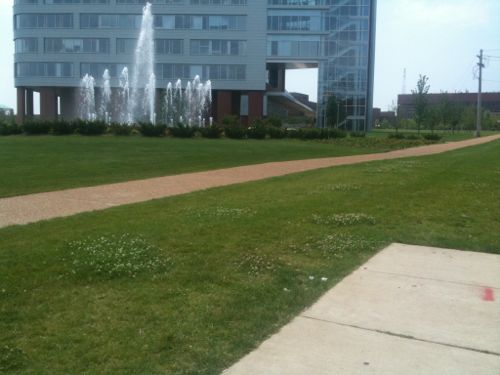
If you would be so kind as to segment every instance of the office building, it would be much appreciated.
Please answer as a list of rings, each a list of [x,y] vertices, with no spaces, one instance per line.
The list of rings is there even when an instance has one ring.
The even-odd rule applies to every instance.
[[[371,125],[373,81],[376,0],[153,0],[155,36],[155,71],[158,91],[164,90],[169,81],[192,79],[196,75],[212,81],[213,91],[212,115],[218,120],[229,114],[239,115],[245,121],[268,115],[268,101],[285,90],[285,70],[318,66],[318,87],[317,126],[323,126],[327,122],[325,108],[329,97],[333,96],[346,108],[347,117],[341,125],[350,130],[367,130]],[[119,76],[124,67],[131,67],[134,57],[134,50],[141,22],[143,0],[15,0],[14,12],[15,66],[15,84],[17,88],[18,122],[33,115],[33,92],[40,92],[40,114],[43,119],[72,118],[78,115],[78,89],[82,76],[91,74],[99,85],[104,70],[109,69],[112,87],[119,87]]]

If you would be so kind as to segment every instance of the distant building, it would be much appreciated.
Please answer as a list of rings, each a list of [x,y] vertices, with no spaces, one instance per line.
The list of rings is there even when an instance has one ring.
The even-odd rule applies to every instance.
[[[464,106],[477,106],[477,93],[441,93],[437,94],[428,94],[428,99],[429,105],[439,105],[446,97],[452,103],[458,104]],[[398,95],[398,116],[405,119],[412,118],[415,111],[413,95],[409,94]],[[482,93],[482,106],[484,109],[493,113],[500,113],[500,92],[495,93]]]
[[[396,119],[396,113],[393,111],[383,111],[382,112],[380,108],[373,108],[373,127],[377,127],[384,122],[389,122],[387,123],[391,124],[395,123]]]

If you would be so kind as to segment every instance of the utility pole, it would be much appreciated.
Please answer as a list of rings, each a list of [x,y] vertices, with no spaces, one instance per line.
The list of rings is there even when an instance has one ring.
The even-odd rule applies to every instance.
[[[476,137],[480,137],[481,128],[482,114],[482,96],[481,98],[482,92],[482,70],[485,66],[483,63],[483,51],[481,48],[480,53],[477,57],[479,58],[478,67],[479,65],[479,79],[478,77],[479,85],[478,89],[477,108],[476,129]]]
[[[403,75],[402,92],[402,94],[406,94],[406,85],[407,73],[406,68],[404,68]]]

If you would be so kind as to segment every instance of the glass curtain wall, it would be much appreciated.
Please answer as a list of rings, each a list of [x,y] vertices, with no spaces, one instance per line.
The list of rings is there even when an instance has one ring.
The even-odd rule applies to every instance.
[[[328,33],[324,38],[324,54],[325,60],[319,64],[318,105],[318,124],[323,127],[332,125],[349,131],[367,131],[370,127],[368,122],[370,117],[368,113],[371,109],[372,71],[371,43],[374,35],[370,38],[371,33],[370,16],[374,9],[375,0],[329,0],[329,10],[325,12],[325,28]],[[334,102],[336,106],[343,107],[339,111],[342,115],[337,119],[328,119],[326,108],[329,101]]]

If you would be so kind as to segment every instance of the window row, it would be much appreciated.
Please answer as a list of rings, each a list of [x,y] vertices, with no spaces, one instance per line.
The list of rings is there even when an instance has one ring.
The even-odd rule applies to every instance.
[[[318,41],[300,41],[285,40],[277,41],[269,40],[267,46],[267,56],[272,57],[318,57],[321,55],[320,42]]]
[[[198,75],[204,80],[246,80],[246,65],[218,64],[191,65],[187,64],[173,64],[161,63],[155,65],[156,76],[160,79],[190,79]],[[15,73],[16,77],[56,77],[67,78],[74,77],[74,70],[73,63],[61,62],[21,62],[15,64]],[[89,74],[96,78],[102,77],[105,70],[108,70],[111,77],[118,78],[125,67],[129,69],[129,73],[132,74],[131,67],[127,64],[89,63],[80,63],[80,75]]]
[[[183,54],[183,39],[155,39],[155,50],[156,54],[161,55],[179,55]],[[135,50],[137,39],[127,38],[120,38],[116,40],[116,54],[133,54]]]
[[[330,5],[334,7],[339,7],[339,0],[268,0],[268,5],[276,5],[299,6],[321,6]],[[351,1],[341,3],[343,7],[368,7],[371,0],[349,0]]]
[[[72,63],[43,62],[27,62],[23,63],[15,63],[15,73],[16,77],[71,77],[74,75]]]
[[[40,28],[73,28],[73,15],[64,13],[62,14],[18,14],[14,16],[14,21],[15,29]]]
[[[200,55],[223,56],[241,56],[246,54],[246,41],[240,40],[229,40],[213,39],[209,40],[201,39],[195,40],[190,40],[190,55]]]
[[[246,30],[246,16],[232,15],[157,15],[154,20],[155,28],[162,29],[180,29],[203,30]]]
[[[112,0],[15,0],[15,5],[26,4],[38,4],[40,3],[52,5],[63,4],[109,4],[115,2]],[[186,0],[115,0],[117,5],[142,4],[149,2],[153,4],[176,5],[184,4]],[[247,0],[189,0],[190,5],[214,5],[218,6],[223,5],[247,5]]]
[[[322,27],[321,16],[293,15],[281,15],[277,16],[267,16],[267,30],[274,31],[322,31]]]
[[[179,78],[184,79],[189,79],[197,75],[203,80],[246,80],[246,66],[237,64],[211,64],[199,65],[177,64],[170,64],[156,64],[156,72],[157,78],[171,80]]]
[[[44,38],[44,53],[87,53],[110,54],[110,39],[106,38]],[[240,40],[204,39],[190,40],[190,55],[237,56],[245,55],[246,49],[246,41]],[[184,41],[181,39],[155,39],[155,53],[159,55],[182,55],[184,52]],[[38,53],[38,38],[19,38],[15,40],[15,53]],[[116,41],[116,54],[133,54],[135,50],[137,39],[129,38],[118,38]]]
[[[246,30],[246,16],[234,15],[156,15],[154,21],[155,28],[162,29],[222,30]],[[80,15],[80,28],[85,29],[139,29],[141,25],[142,16],[135,14],[98,14],[84,13]],[[38,14],[29,13],[25,14],[17,14],[14,18],[15,29],[48,28],[73,28],[73,14],[68,13],[58,14]]]

